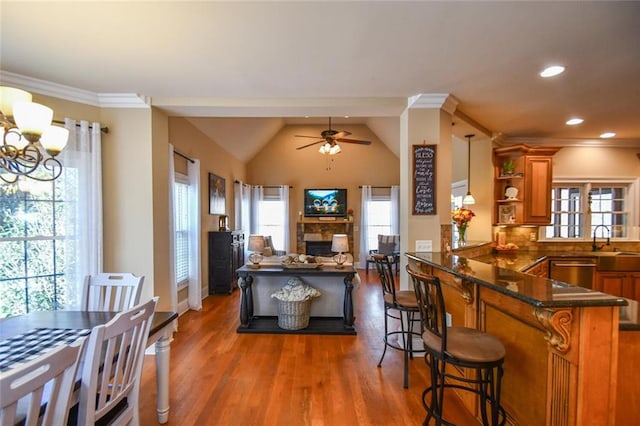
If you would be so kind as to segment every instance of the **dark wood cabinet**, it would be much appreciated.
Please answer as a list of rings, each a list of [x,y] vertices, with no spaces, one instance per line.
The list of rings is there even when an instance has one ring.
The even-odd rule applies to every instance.
[[[242,231],[233,231],[231,232],[209,232],[208,239],[208,256],[209,260],[208,265],[209,269],[208,274],[209,290],[209,294],[230,294],[236,288],[238,276],[236,270],[244,264],[244,235]]]

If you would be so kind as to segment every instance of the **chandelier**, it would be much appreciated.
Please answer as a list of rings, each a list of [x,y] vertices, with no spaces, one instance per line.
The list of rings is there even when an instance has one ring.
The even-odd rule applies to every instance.
[[[0,179],[8,183],[14,183],[22,176],[41,181],[53,181],[62,174],[62,164],[55,158],[67,144],[69,130],[58,126],[52,126],[53,110],[43,105],[32,102],[32,95],[28,92],[18,89],[4,86],[0,86],[0,120],[2,136],[2,145],[0,145]]]

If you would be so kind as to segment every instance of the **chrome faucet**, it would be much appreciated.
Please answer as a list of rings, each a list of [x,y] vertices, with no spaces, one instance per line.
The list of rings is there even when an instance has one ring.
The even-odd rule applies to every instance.
[[[605,245],[609,246],[610,244],[610,232],[609,228],[605,225],[600,224],[596,226],[593,231],[593,236],[592,251],[596,251],[601,250],[604,246]],[[599,246],[596,243],[596,232],[598,228],[603,227],[604,227],[607,231],[607,233],[606,244]]]

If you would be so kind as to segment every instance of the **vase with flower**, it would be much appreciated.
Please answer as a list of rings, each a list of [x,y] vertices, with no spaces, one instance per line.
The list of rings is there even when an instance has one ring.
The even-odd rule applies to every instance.
[[[458,239],[459,245],[464,245],[467,241],[467,233],[466,235],[467,228],[472,218],[475,217],[475,213],[471,210],[464,207],[460,207],[453,210],[451,214],[452,223],[456,225],[458,232]]]
[[[345,219],[349,221],[353,221],[353,216],[354,212],[351,208],[347,210],[347,215],[346,213]]]

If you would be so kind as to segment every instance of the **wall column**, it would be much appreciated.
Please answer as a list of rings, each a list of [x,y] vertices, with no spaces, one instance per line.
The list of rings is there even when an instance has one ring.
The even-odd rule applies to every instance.
[[[458,103],[454,97],[448,94],[421,94],[409,98],[407,107],[400,116],[400,188],[407,188],[400,193],[400,230],[401,252],[414,251],[416,240],[431,240],[434,252],[440,251],[441,239],[441,224],[450,224],[450,217],[452,170],[452,134],[451,130],[452,116]],[[437,145],[436,180],[436,215],[413,215],[413,174],[412,145],[421,144]],[[400,289],[409,289],[408,277],[404,274],[400,274]],[[401,257],[402,267],[406,264],[406,259]]]

